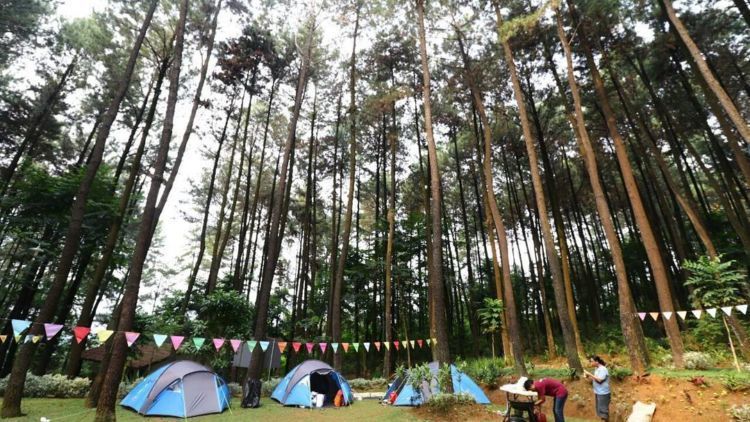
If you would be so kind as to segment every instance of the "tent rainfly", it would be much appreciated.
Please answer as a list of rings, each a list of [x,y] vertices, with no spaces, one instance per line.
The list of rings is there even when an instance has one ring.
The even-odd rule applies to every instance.
[[[332,404],[338,390],[342,390],[344,406],[353,402],[353,395],[350,387],[345,378],[338,373],[328,364],[318,360],[307,360],[294,368],[283,378],[274,391],[271,398],[286,406],[315,407],[312,401],[313,392],[324,396],[323,406]]]

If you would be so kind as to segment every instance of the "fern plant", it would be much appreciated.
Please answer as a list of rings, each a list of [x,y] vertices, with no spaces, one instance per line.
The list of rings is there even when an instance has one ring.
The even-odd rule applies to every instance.
[[[495,353],[494,334],[501,328],[502,315],[504,308],[503,302],[501,300],[492,298],[484,298],[484,308],[478,309],[478,314],[484,333],[487,333],[491,335],[491,347],[493,360],[495,357]]]

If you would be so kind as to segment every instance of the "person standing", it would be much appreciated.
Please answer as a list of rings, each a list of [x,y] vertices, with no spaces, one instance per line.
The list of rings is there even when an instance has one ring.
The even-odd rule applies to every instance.
[[[555,422],[564,422],[564,407],[568,396],[568,392],[564,385],[559,381],[551,378],[543,378],[536,382],[531,379],[526,380],[524,383],[524,389],[531,391],[536,391],[538,398],[534,405],[540,406],[545,402],[547,396],[554,398],[553,411]]]
[[[584,376],[592,379],[593,392],[595,396],[596,412],[598,418],[606,422],[609,420],[609,407],[611,399],[611,392],[609,380],[609,373],[605,362],[598,356],[593,356],[588,359],[595,369],[594,373],[584,370]]]

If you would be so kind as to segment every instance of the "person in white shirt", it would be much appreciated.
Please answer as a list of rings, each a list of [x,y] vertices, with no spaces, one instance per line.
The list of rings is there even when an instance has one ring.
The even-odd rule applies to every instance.
[[[595,369],[594,373],[584,370],[584,376],[592,379],[593,391],[595,395],[596,411],[597,417],[606,422],[609,420],[609,406],[611,399],[611,392],[609,380],[609,373],[605,362],[598,356],[593,356],[589,358],[591,364]]]

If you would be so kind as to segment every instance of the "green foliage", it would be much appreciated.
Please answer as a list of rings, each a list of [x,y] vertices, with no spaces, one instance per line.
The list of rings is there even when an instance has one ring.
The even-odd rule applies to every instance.
[[[750,404],[745,404],[741,405],[734,405],[730,408],[729,413],[733,420],[740,422],[750,422]]]
[[[474,380],[483,384],[491,388],[497,387],[499,378],[504,375],[508,375],[512,372],[512,368],[505,368],[504,363],[502,359],[481,358],[467,361],[463,365],[463,371]]]
[[[444,364],[438,369],[437,380],[440,391],[448,391],[449,385],[452,390],[452,373],[450,364]]]
[[[730,391],[737,392],[750,391],[750,374],[746,373],[731,373],[726,376],[723,384],[725,388]]]
[[[611,378],[615,379],[620,381],[628,377],[633,375],[633,371],[629,368],[618,366],[614,366],[608,369]]]
[[[703,307],[716,307],[732,305],[736,304],[739,297],[741,297],[742,285],[747,282],[746,277],[742,272],[734,268],[735,260],[730,260],[723,262],[721,256],[712,259],[706,256],[702,256],[696,261],[685,260],[682,267],[691,273],[684,285],[694,288],[690,298]]]
[[[559,0],[549,0],[535,11],[526,15],[519,16],[507,22],[505,22],[499,30],[501,38],[505,41],[522,32],[529,32],[536,26],[548,8],[551,7],[554,9],[558,7]]]
[[[281,381],[281,378],[271,378],[270,380],[266,380],[262,382],[261,394],[265,397],[270,397],[273,392],[278,385]]]
[[[444,414],[452,410],[454,407],[474,404],[475,402],[474,398],[470,394],[464,393],[451,394],[439,393],[432,396],[425,404],[427,408],[439,414]]]
[[[388,383],[386,379],[382,378],[366,379],[358,378],[348,380],[350,386],[353,390],[362,391],[383,391],[387,389]]]
[[[409,370],[410,380],[410,384],[415,392],[417,397],[422,397],[422,383],[426,382],[430,383],[432,379],[432,374],[428,364],[424,364],[413,367]]]
[[[69,379],[64,375],[60,374],[39,376],[29,373],[28,372],[23,393],[24,397],[47,398],[84,398],[89,389],[90,380],[86,378],[79,378]],[[7,385],[8,377],[0,379],[0,395],[4,394]]]
[[[396,378],[403,378],[407,376],[408,372],[405,366],[401,363],[396,367],[395,372]]]
[[[493,298],[484,298],[484,307],[477,310],[484,332],[487,333],[495,333],[500,328],[502,319],[502,314],[504,307],[501,300]]]
[[[684,361],[685,369],[689,369],[704,370],[712,368],[715,366],[715,363],[711,356],[707,353],[691,351],[684,354]]]

